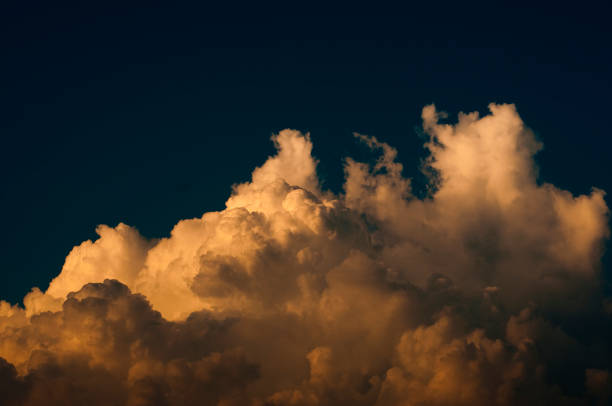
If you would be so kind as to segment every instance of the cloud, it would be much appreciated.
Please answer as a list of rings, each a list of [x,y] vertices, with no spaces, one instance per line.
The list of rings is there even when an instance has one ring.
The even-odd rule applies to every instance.
[[[87,284],[77,292],[70,293],[60,312],[47,312],[31,317],[27,326],[2,336],[2,351],[9,354],[22,376],[16,376],[15,367],[3,360],[4,381],[9,381],[7,393],[24,404],[33,405],[72,404],[192,404],[200,402],[213,404],[225,399],[239,399],[246,383],[258,376],[258,366],[248,362],[238,349],[226,349],[221,340],[231,322],[213,320],[205,313],[194,313],[185,321],[169,322],[153,309],[143,296],[131,293],[126,286],[115,280],[105,280],[104,282]]]
[[[17,405],[80,404],[172,405],[195,404],[242,405],[486,405],[607,403],[609,397],[611,320],[601,288],[600,262],[608,232],[608,210],[601,189],[579,197],[538,180],[533,155],[542,147],[511,105],[490,105],[490,115],[460,114],[457,124],[440,124],[443,114],[430,105],[423,109],[423,130],[430,136],[424,147],[430,152],[422,170],[430,176],[429,195],[421,199],[413,195],[394,148],[370,136],[355,135],[380,156],[373,166],[346,158],[344,191],[337,195],[320,188],[310,136],[286,129],[272,138],[278,152],[253,172],[251,182],[235,185],[224,210],[178,222],[168,238],[148,239],[128,225],[97,227],[99,239],[82,243],[68,254],[63,269],[44,293],[35,287],[24,299],[24,309],[0,301],[0,382],[4,403]]]

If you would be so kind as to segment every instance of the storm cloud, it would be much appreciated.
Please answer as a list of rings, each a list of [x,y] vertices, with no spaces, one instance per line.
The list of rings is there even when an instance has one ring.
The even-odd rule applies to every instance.
[[[374,165],[346,158],[344,192],[337,194],[321,189],[309,135],[287,129],[272,137],[278,153],[252,172],[252,181],[234,186],[224,210],[178,222],[168,238],[148,239],[128,225],[98,226],[98,240],[84,242],[70,251],[61,271],[44,293],[35,287],[24,299],[24,307],[0,302],[0,392],[6,405],[378,405],[475,405],[608,404],[611,395],[610,302],[602,293],[601,258],[609,233],[604,191],[594,188],[590,194],[578,196],[538,180],[533,157],[542,146],[511,105],[490,105],[490,115],[460,114],[455,124],[441,124],[445,115],[428,105],[422,114],[428,157],[421,168],[429,175],[429,194],[416,198],[394,148],[370,136],[355,134],[379,156]]]

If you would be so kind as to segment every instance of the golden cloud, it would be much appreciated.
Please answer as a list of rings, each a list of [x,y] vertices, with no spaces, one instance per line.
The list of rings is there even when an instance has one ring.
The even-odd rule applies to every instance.
[[[490,105],[490,115],[460,114],[457,124],[441,124],[434,105],[422,109],[429,155],[424,168],[430,176],[430,194],[424,198],[414,197],[394,148],[370,136],[355,135],[380,155],[374,166],[346,159],[344,192],[337,195],[321,189],[309,136],[287,129],[272,137],[278,153],[253,171],[251,182],[235,185],[224,210],[178,222],[168,238],[150,240],[128,225],[97,227],[99,238],[72,248],[60,273],[44,293],[35,287],[24,299],[24,308],[0,302],[0,383],[3,405],[175,405],[198,404],[235,405],[450,405],[576,404],[610,400],[606,334],[583,329],[578,335],[573,323],[581,318],[611,321],[602,304],[600,272],[603,243],[608,236],[608,210],[601,189],[581,197],[537,181],[533,155],[541,148],[512,105]]]

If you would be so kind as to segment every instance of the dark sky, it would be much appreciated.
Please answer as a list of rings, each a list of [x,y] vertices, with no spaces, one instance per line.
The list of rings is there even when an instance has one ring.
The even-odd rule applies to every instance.
[[[515,7],[496,2],[495,8],[449,9],[439,5],[431,9],[402,8],[375,10],[366,7],[313,9],[295,5],[267,10],[254,6],[205,7],[155,3],[123,5],[66,5],[14,2],[0,8],[0,129],[1,211],[4,217],[0,245],[3,259],[0,297],[16,303],[33,285],[44,289],[59,271],[70,248],[94,236],[97,223],[115,225],[121,221],[136,227],[147,237],[165,237],[179,219],[200,216],[203,212],[221,209],[233,183],[247,180],[251,170],[273,152],[270,134],[287,127],[311,132],[325,186],[335,191],[341,191],[343,156],[365,157],[367,152],[351,137],[352,131],[373,135],[399,149],[399,157],[418,188],[424,182],[418,171],[422,140],[417,136],[421,107],[432,102],[455,118],[458,111],[485,111],[489,102],[515,103],[522,118],[546,145],[538,157],[540,180],[583,194],[594,186],[612,192],[609,119],[612,108],[610,75],[612,71],[611,28],[605,7],[572,9]]]

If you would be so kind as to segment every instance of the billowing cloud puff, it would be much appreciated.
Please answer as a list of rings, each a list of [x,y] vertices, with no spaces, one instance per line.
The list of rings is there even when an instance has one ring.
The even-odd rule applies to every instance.
[[[83,242],[68,254],[63,269],[44,293],[35,287],[24,299],[24,308],[0,302],[0,383],[3,405],[91,404],[138,405],[434,405],[605,404],[611,400],[610,316],[601,290],[600,261],[604,242],[608,235],[608,210],[601,189],[580,197],[538,181],[533,156],[541,148],[512,105],[490,105],[490,115],[461,114],[456,125],[439,123],[443,115],[430,105],[422,110],[429,154],[423,169],[430,176],[429,193],[425,198],[414,197],[394,148],[370,136],[355,136],[380,155],[374,166],[346,158],[344,192],[337,195],[320,188],[309,136],[287,129],[272,137],[279,153],[254,170],[251,182],[235,185],[224,210],[178,222],[168,238],[149,240],[125,224],[98,227],[99,240]]]

